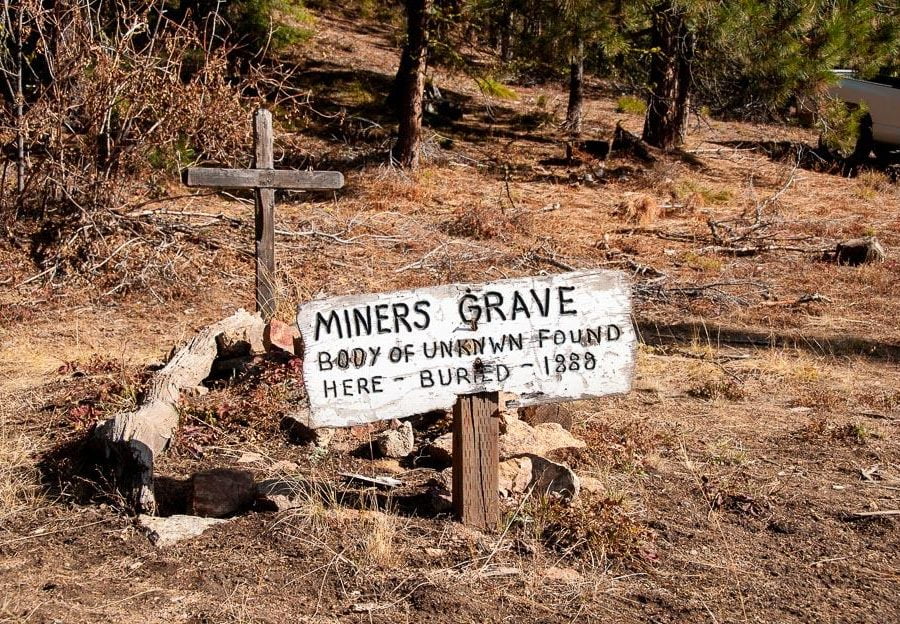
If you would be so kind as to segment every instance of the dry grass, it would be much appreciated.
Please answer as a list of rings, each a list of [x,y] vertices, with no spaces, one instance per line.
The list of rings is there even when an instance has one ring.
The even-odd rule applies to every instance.
[[[0,411],[5,414],[0,421],[0,524],[17,514],[36,505],[39,491],[37,470],[35,466],[37,446],[31,438],[7,423],[4,409]]]

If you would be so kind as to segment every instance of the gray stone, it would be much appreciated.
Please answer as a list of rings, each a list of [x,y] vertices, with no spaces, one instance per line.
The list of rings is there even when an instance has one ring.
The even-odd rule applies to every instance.
[[[568,499],[576,498],[580,491],[580,479],[567,465],[554,462],[534,454],[525,454],[521,456],[508,459],[500,463],[499,476],[499,488],[502,495],[513,496],[532,490],[535,496],[556,496]]]
[[[226,522],[226,520],[184,515],[175,515],[167,517],[160,517],[143,514],[137,517],[137,524],[146,531],[151,542],[158,547],[168,547],[180,541],[196,537],[212,526]]]
[[[505,421],[505,430],[501,434],[499,440],[499,454],[501,461],[526,454],[531,454],[543,456],[554,450],[566,448],[582,448],[586,446],[585,442],[576,438],[557,423],[543,423],[533,426],[515,417],[507,417]],[[447,433],[435,439],[427,448],[429,455],[437,461],[449,463],[452,459],[452,433]]]
[[[414,445],[414,438],[412,426],[409,421],[404,421],[397,429],[385,431],[377,435],[374,441],[375,447],[381,456],[392,458],[400,458],[405,457],[412,452]]]

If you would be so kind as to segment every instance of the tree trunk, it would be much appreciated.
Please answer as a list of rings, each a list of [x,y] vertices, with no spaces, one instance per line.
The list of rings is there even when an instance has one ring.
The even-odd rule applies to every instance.
[[[155,458],[167,448],[170,443],[179,420],[178,404],[181,390],[198,386],[210,373],[218,352],[218,341],[222,340],[234,344],[245,344],[248,350],[258,352],[263,350],[264,321],[259,316],[240,309],[233,315],[205,328],[171,358],[164,368],[157,372],[152,379],[143,403],[133,411],[121,412],[98,426],[95,431],[96,440],[101,443],[105,456],[103,463],[110,471],[112,480],[137,512],[155,512],[156,504],[153,489],[153,471]]]
[[[578,40],[575,53],[570,61],[569,95],[565,126],[566,130],[574,137],[578,137],[582,129],[583,105],[583,79],[584,65],[583,42]]]
[[[693,35],[688,29],[683,10],[677,7],[672,0],[663,0],[654,7],[651,35],[652,46],[655,50],[650,69],[650,92],[642,138],[649,144],[662,149],[670,149],[682,143],[690,103],[691,79],[691,67],[694,46]]]
[[[429,19],[432,0],[407,0],[407,43],[405,49],[408,59],[406,68],[401,58],[401,68],[402,74],[398,71],[397,81],[400,93],[399,109],[400,114],[397,147],[397,159],[403,168],[414,169],[418,166],[421,137],[421,129],[423,109],[423,95],[427,58]]]

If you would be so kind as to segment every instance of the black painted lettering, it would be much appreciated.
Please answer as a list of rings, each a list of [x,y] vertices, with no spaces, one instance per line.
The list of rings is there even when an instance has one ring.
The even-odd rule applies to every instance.
[[[366,335],[371,335],[372,324],[371,315],[371,307],[367,305],[364,309],[356,308],[353,309],[354,324],[357,336]]]
[[[353,379],[344,379],[342,382],[342,387],[344,396],[353,396]]]
[[[550,288],[545,288],[542,301],[540,296],[534,289],[530,289],[531,295],[537,305],[539,311],[541,316],[545,317],[549,316],[550,300]]]
[[[347,337],[353,337],[353,328],[351,322],[351,317],[349,309],[344,309],[343,312],[344,324],[346,331]]]
[[[366,362],[366,353],[364,349],[360,348],[353,348],[351,351],[351,361],[353,365],[357,368],[361,368]]]
[[[419,315],[422,319],[421,321],[415,321],[413,324],[417,329],[424,330],[430,325],[430,316],[428,309],[430,306],[430,302],[426,301],[418,301],[413,306],[415,313]]]
[[[315,329],[314,331],[315,339],[318,340],[320,336],[320,329],[324,326],[327,334],[332,334],[332,325],[336,330],[339,338],[343,338],[343,334],[340,323],[340,318],[336,311],[332,310],[327,318],[323,317],[321,312],[316,313]]]
[[[607,326],[607,340],[611,341],[615,341],[619,339],[621,335],[621,331],[619,327],[613,324]]]
[[[337,396],[337,384],[333,381],[328,381],[323,381],[324,387],[324,394],[325,398],[329,398],[329,390],[336,399]]]
[[[458,308],[461,320],[465,323],[477,322],[480,320],[482,313],[482,308],[477,304],[478,298],[472,294],[465,294],[460,299]]]
[[[318,353],[318,363],[320,371],[331,370],[333,366],[331,359],[330,353],[323,351]]]
[[[383,380],[383,376],[378,375],[371,378],[371,383],[372,393],[382,393],[383,389],[380,387]]]
[[[506,365],[500,364],[496,364],[497,382],[499,383],[505,381],[509,376],[509,369]]]
[[[523,335],[521,332],[517,334],[508,334],[508,339],[510,346],[510,350],[516,349],[521,351],[523,347]]]
[[[567,304],[571,304],[574,303],[574,299],[564,297],[564,291],[574,291],[575,287],[573,286],[558,286],[559,308],[560,315],[575,315],[578,313],[573,309],[567,308]]]
[[[390,333],[390,326],[385,327],[383,324],[390,319],[390,318],[386,311],[389,306],[388,304],[377,304],[375,307],[376,325],[377,333],[381,334]]]
[[[380,356],[381,346],[377,347],[368,347],[371,359],[370,360],[370,365],[375,365],[377,361],[379,354]]]
[[[397,303],[392,305],[392,309],[394,318],[394,331],[399,334],[401,322],[405,326],[406,330],[410,332],[413,331],[411,326],[407,319],[410,311],[408,305],[404,303]]]
[[[550,330],[542,328],[538,330],[538,338],[539,348],[542,348],[544,340],[549,340],[549,336]]]
[[[420,386],[423,388],[429,388],[434,386],[434,382],[433,377],[431,371],[427,370],[421,370],[420,373]]]
[[[597,328],[597,330],[589,329],[586,330],[586,346],[600,344],[603,332],[602,333],[602,328]]]
[[[347,369],[350,363],[350,359],[349,354],[347,350],[342,349],[337,352],[336,362],[337,366],[342,369]]]
[[[501,293],[494,291],[488,291],[483,295],[485,314],[486,312],[486,322],[491,322],[491,311],[494,310],[501,319],[506,321],[507,317],[501,309],[503,302],[503,296]]]
[[[428,359],[433,359],[437,354],[437,343],[433,341],[429,344],[424,342],[422,344],[422,348],[424,356]]]
[[[456,371],[456,383],[460,384],[464,382],[469,384],[469,379],[468,370],[462,367],[458,367]]]
[[[370,393],[368,385],[368,378],[364,377],[357,378],[357,394],[364,394],[362,393],[368,394]]]
[[[561,330],[556,330],[553,334],[553,341],[555,345],[560,345],[564,344],[565,340],[565,332]]]
[[[519,312],[523,313],[528,318],[530,318],[530,311],[522,295],[516,290],[513,295],[513,303],[510,316],[511,320],[515,320]]]

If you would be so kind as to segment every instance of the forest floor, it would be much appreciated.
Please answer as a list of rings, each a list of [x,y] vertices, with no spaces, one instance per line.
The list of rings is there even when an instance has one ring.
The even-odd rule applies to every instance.
[[[277,199],[279,316],[289,322],[297,302],[319,297],[600,267],[627,270],[636,284],[635,319],[643,335],[633,392],[628,395],[564,405],[587,448],[561,459],[604,486],[565,510],[552,505],[507,503],[503,533],[483,534],[401,504],[311,504],[282,513],[254,510],[169,548],[155,548],[114,501],[86,502],[60,456],[98,420],[134,403],[151,366],[200,328],[239,307],[252,308],[252,217],[245,201],[208,193],[154,204],[152,218],[195,227],[207,241],[180,260],[196,269],[119,297],[113,281],[96,290],[28,279],[40,271],[18,249],[0,249],[7,270],[0,300],[0,621],[61,622],[398,622],[591,622],[883,622],[900,620],[900,516],[871,513],[900,509],[900,326],[896,293],[900,285],[900,185],[874,170],[849,179],[807,157],[816,134],[798,127],[692,119],[683,150],[648,162],[618,152],[603,160],[582,152],[568,162],[558,124],[566,98],[557,85],[515,86],[515,99],[487,98],[467,76],[435,69],[433,78],[445,96],[463,106],[463,119],[429,127],[424,167],[411,178],[389,166],[379,101],[394,73],[398,56],[392,33],[339,16],[318,15],[315,38],[296,54],[298,88],[308,94],[308,112],[279,122],[276,150],[282,165],[341,169],[348,186],[335,194],[285,194]],[[270,362],[259,380],[214,389],[186,406],[178,440],[156,471],[175,481],[212,465],[245,467],[259,479],[282,475],[286,459],[303,478],[336,488],[340,470],[411,477],[420,466],[367,458],[347,431],[325,451],[296,443],[281,427],[296,363]],[[611,86],[593,83],[588,91],[585,137],[609,140],[617,123],[639,134],[642,116],[619,112]],[[884,263],[843,267],[821,259],[839,240],[876,235],[889,254]]]

